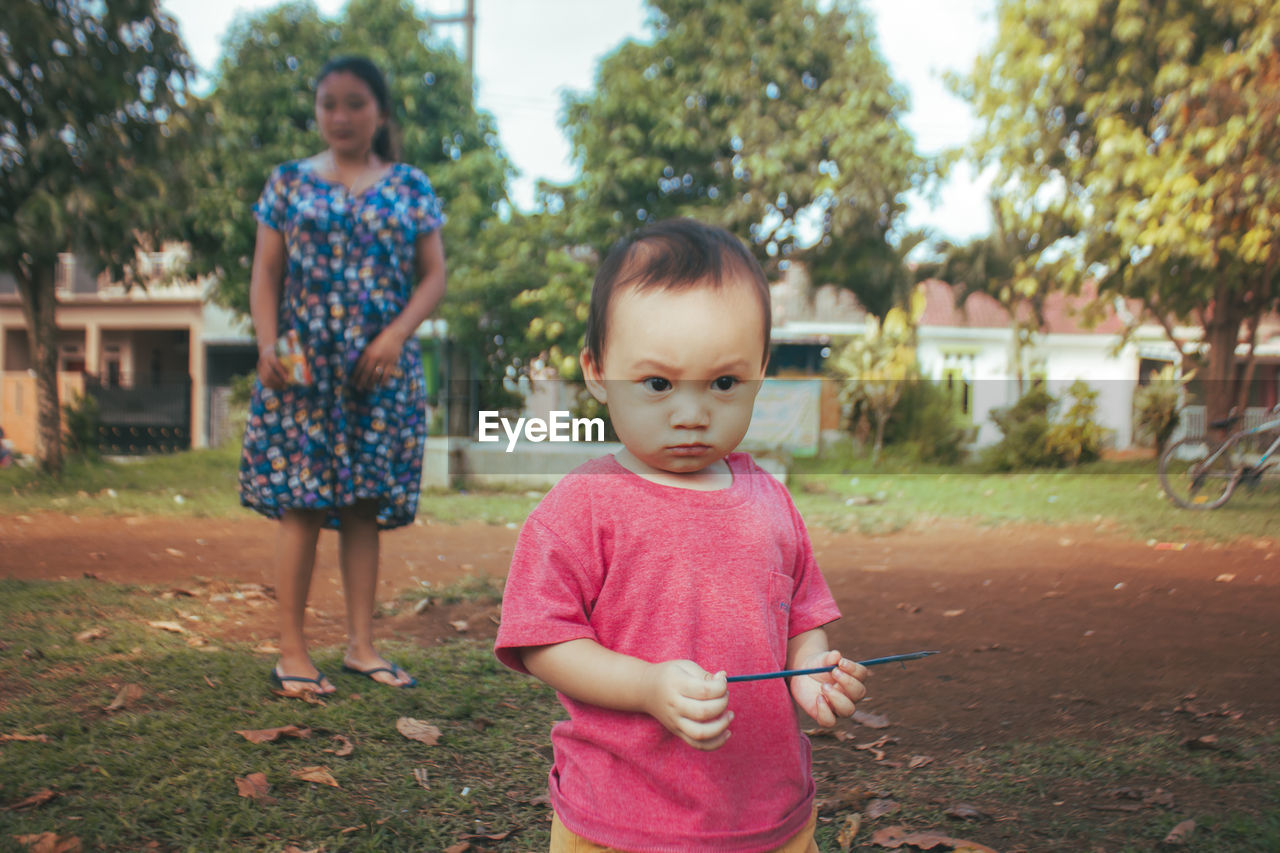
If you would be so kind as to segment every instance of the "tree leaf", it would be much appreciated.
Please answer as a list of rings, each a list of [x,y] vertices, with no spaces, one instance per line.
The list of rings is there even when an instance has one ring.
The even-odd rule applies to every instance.
[[[275,802],[275,798],[268,796],[270,786],[264,773],[256,772],[243,777],[234,777],[239,797],[252,799],[257,802],[266,803]]]
[[[436,727],[428,722],[408,717],[401,717],[397,720],[396,729],[405,737],[432,746],[436,745],[441,735],[441,731]]]
[[[130,704],[141,698],[143,694],[143,689],[140,685],[132,684],[126,684],[120,689],[115,698],[109,705],[104,708],[105,712],[112,713],[124,709]]]
[[[306,739],[310,737],[312,731],[308,728],[290,724],[286,726],[255,730],[236,730],[236,733],[253,743],[262,743],[271,742],[283,737]]]
[[[291,775],[300,780],[329,786],[339,788],[340,786],[337,781],[326,767],[320,766],[309,766],[298,770],[292,771]]]

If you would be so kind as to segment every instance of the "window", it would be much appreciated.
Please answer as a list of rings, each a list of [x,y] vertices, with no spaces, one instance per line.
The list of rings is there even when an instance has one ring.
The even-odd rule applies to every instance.
[[[973,384],[975,355],[970,352],[951,351],[943,353],[942,386],[959,412],[967,418],[972,418],[973,410]]]

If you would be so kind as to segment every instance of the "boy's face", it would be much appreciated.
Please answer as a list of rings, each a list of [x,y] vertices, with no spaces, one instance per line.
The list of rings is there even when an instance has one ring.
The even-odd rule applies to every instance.
[[[587,351],[582,354],[582,365],[589,390],[599,401],[607,405],[614,430],[644,474],[689,474],[701,471],[734,450],[747,431],[764,367],[763,312],[751,282],[731,276],[720,287],[696,286],[678,291],[626,288],[615,293],[610,308],[602,364],[596,364]]]

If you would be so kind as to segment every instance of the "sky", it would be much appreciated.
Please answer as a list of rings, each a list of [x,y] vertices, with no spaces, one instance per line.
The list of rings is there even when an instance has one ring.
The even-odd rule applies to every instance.
[[[568,142],[557,124],[564,91],[590,91],[599,61],[627,39],[647,37],[646,10],[642,0],[476,0],[476,69],[478,106],[495,115],[503,147],[521,174],[510,190],[515,204],[525,210],[532,205],[534,182],[540,178],[563,182],[574,178]],[[995,39],[994,0],[862,0],[875,22],[879,48],[896,80],[911,93],[911,110],[904,118],[921,154],[930,155],[964,143],[977,127],[968,106],[948,92],[941,76],[948,71],[968,72],[977,54]],[[990,220],[985,199],[989,180],[961,164],[933,198],[908,197],[908,228],[928,228],[938,236],[958,241],[987,232]],[[186,44],[199,68],[210,72],[216,64],[225,32],[238,13],[276,5],[279,0],[162,0],[161,6],[178,21]],[[464,0],[415,0],[418,10],[444,17],[461,12]],[[316,0],[323,15],[338,15],[344,0]],[[440,32],[461,44],[462,27],[443,25]]]

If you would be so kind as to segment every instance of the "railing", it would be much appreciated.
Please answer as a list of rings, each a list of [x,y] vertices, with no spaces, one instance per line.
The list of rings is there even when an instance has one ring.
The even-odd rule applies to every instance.
[[[140,387],[109,387],[90,377],[86,377],[85,394],[94,398],[98,410],[100,451],[111,454],[134,455],[158,452],[169,452],[191,448],[191,381],[187,379]]]
[[[1206,412],[1205,406],[1186,406],[1181,411],[1180,434],[1188,436],[1203,436],[1207,433]],[[1252,407],[1245,410],[1243,421],[1234,425],[1235,430],[1251,429],[1272,418],[1271,410],[1264,407]]]

